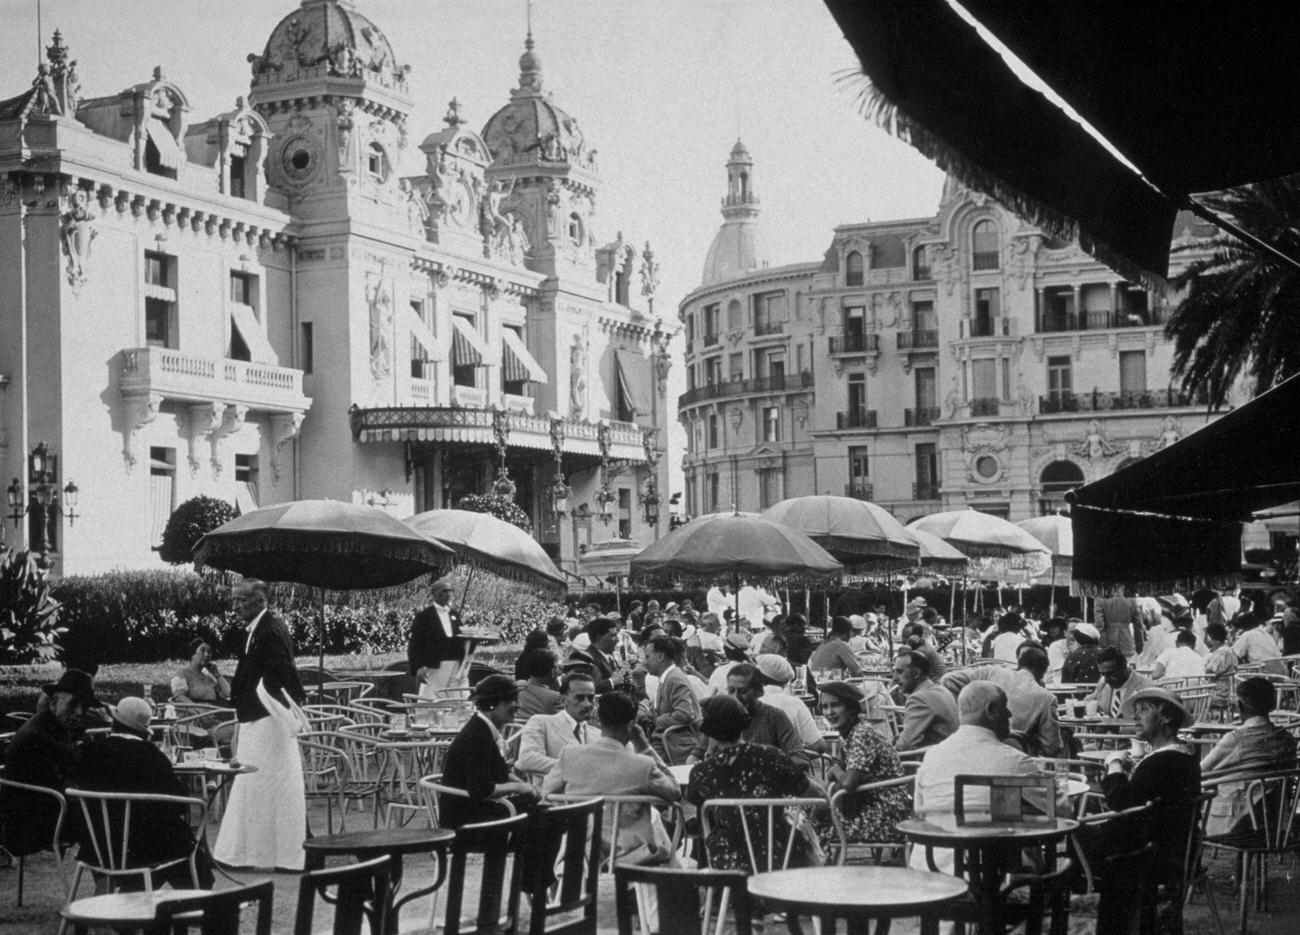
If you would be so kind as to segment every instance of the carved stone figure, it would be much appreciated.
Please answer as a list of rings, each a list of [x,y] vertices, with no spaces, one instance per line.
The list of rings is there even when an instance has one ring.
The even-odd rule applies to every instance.
[[[1177,420],[1171,416],[1167,416],[1164,420],[1162,426],[1162,430],[1156,446],[1156,450],[1160,450],[1168,447],[1178,441],[1181,437]]]
[[[38,73],[32,84],[36,89],[36,96],[33,106],[33,112],[59,116],[63,113],[61,104],[55,92],[48,64],[40,63],[38,67]]]
[[[1077,454],[1092,460],[1098,460],[1118,454],[1119,450],[1110,445],[1098,420],[1093,419],[1088,422],[1086,429],[1083,442],[1074,448]]]
[[[1019,409],[1022,415],[1031,415],[1033,411],[1034,399],[1033,395],[1026,385],[1023,373],[1018,373],[1017,393],[1017,397]]]
[[[62,232],[63,243],[67,254],[67,271],[68,281],[75,291],[80,289],[86,278],[86,266],[90,256],[92,243],[98,231],[93,227],[96,216],[90,193],[84,189],[76,188],[69,198],[69,210],[63,215]]]
[[[570,415],[574,418],[581,418],[585,411],[587,381],[586,374],[586,347],[581,335],[575,335],[570,351]]]
[[[377,279],[367,291],[367,300],[369,308],[370,336],[370,368],[373,381],[380,382],[388,379],[391,373],[391,361],[389,334],[391,329],[393,315],[391,298],[382,281]]]
[[[738,405],[729,409],[729,423],[733,432],[738,432],[744,421],[744,412]]]
[[[655,296],[659,279],[659,265],[648,240],[642,253],[642,261],[639,272],[641,280],[641,295],[649,297]]]
[[[950,390],[945,398],[945,408],[946,418],[950,419],[955,418],[958,408],[960,407],[961,401],[957,378],[954,374],[951,383]]]
[[[337,105],[338,153],[339,166],[342,171],[350,168],[348,159],[350,151],[354,125],[353,115],[355,108],[354,102],[348,98],[342,98]]]

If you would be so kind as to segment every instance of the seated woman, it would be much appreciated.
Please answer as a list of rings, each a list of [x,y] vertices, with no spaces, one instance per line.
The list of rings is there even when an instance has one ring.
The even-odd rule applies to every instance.
[[[1297,743],[1294,737],[1285,730],[1272,724],[1268,716],[1276,708],[1276,691],[1272,681],[1258,676],[1244,679],[1237,689],[1237,699],[1243,722],[1242,726],[1224,735],[1201,762],[1201,772],[1260,772],[1293,767],[1296,762]],[[1211,804],[1205,833],[1210,836],[1227,834],[1237,830],[1240,822],[1245,822],[1248,830],[1251,804],[1247,799],[1248,782],[1233,782],[1219,784],[1216,797]]]
[[[691,771],[686,800],[698,806],[711,799],[726,798],[779,798],[819,795],[823,792],[792,759],[776,748],[744,742],[739,738],[749,721],[749,714],[740,701],[729,695],[715,695],[702,703],[702,732],[717,743],[713,751]],[[716,869],[734,869],[752,873],[746,832],[736,813],[725,810],[715,814],[717,820],[705,842],[708,865]],[[757,855],[766,854],[768,845],[766,823],[756,820],[750,824],[748,839]],[[777,840],[772,843],[776,853],[784,855],[789,826],[777,829]],[[806,850],[796,846],[792,865],[811,863]]]
[[[225,705],[230,703],[230,685],[211,658],[211,647],[201,637],[189,643],[190,662],[171,679],[172,702],[193,702],[216,705]]]
[[[890,743],[863,718],[861,708],[863,695],[853,686],[841,681],[830,681],[819,686],[822,715],[842,739],[838,764],[829,768],[828,775],[832,794],[840,788],[852,792],[863,784],[902,777],[903,773],[900,759]],[[905,842],[905,838],[894,826],[911,814],[911,796],[907,787],[899,786],[855,796],[846,796],[843,805],[843,816],[846,836],[849,843]],[[828,814],[817,821],[817,831],[824,847],[836,842],[833,824]]]

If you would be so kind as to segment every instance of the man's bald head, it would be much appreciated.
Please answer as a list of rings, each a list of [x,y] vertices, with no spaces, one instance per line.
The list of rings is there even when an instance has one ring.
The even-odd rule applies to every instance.
[[[1001,739],[1006,737],[1010,730],[1010,715],[1005,692],[996,684],[986,681],[973,681],[962,689],[957,699],[957,704],[960,723],[981,727],[991,730]]]

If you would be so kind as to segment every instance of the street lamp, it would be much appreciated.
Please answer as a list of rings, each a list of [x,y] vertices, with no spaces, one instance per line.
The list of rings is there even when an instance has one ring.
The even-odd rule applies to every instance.
[[[563,418],[553,418],[550,422],[550,434],[555,464],[554,479],[550,489],[552,510],[557,517],[562,517],[566,514],[568,507],[568,499],[571,495],[572,491],[565,481],[562,463],[562,450],[565,437],[564,422]]]
[[[43,441],[32,449],[28,457],[28,489],[24,498],[23,486],[16,476],[5,490],[9,518],[16,527],[24,515],[30,515],[30,544],[32,549],[40,554],[42,564],[46,563],[52,545],[49,534],[51,517],[62,514],[67,517],[71,527],[79,515],[76,511],[80,490],[70,479],[62,489],[63,500],[60,504],[60,490],[58,486],[58,456],[52,453]]]
[[[613,514],[613,504],[618,497],[609,486],[610,476],[611,429],[607,421],[603,420],[597,425],[597,436],[600,455],[600,486],[594,496],[599,506],[600,515],[603,523],[608,526],[612,522]]]
[[[506,452],[510,431],[510,423],[509,412],[505,410],[494,410],[492,414],[493,421],[492,426],[499,461],[499,465],[496,478],[492,486],[492,493],[500,498],[513,500],[517,488],[509,476],[506,464]]]

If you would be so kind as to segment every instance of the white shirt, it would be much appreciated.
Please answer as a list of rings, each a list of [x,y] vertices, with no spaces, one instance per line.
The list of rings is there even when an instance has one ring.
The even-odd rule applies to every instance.
[[[1184,646],[1177,646],[1166,650],[1157,657],[1156,664],[1164,667],[1162,678],[1184,678],[1205,675],[1205,661],[1194,649]]]
[[[1017,649],[1026,640],[1022,632],[1002,632],[992,640],[991,646],[992,658],[1012,662],[1017,662]]]
[[[565,708],[560,711],[566,723],[569,734],[574,734],[575,729],[580,728],[580,735],[577,739],[583,744],[587,743],[587,722],[577,722]]]
[[[449,606],[443,606],[435,603],[431,606],[435,612],[435,616],[442,630],[442,636],[447,637],[452,635],[450,623],[450,610]]]
[[[249,651],[255,630],[258,624],[266,612],[265,608],[260,611],[246,627],[247,636],[245,648],[245,654]]]
[[[796,732],[806,747],[822,739],[822,733],[818,728],[806,704],[780,686],[768,685],[764,687],[764,692],[761,702],[777,708],[784,712],[793,724]]]

